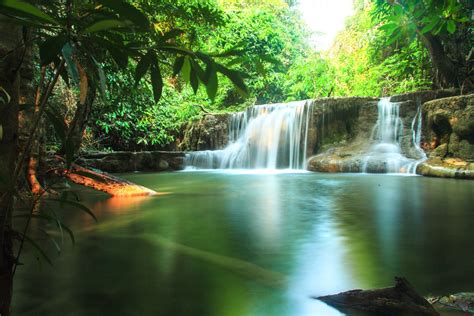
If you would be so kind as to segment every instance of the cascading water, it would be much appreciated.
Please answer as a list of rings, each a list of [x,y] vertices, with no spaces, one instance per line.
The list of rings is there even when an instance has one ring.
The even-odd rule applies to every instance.
[[[400,117],[400,110],[399,103],[389,102],[390,98],[382,98],[378,104],[378,118],[373,130],[371,138],[375,142],[368,153],[362,158],[362,170],[364,173],[371,172],[396,173],[406,173],[415,174],[417,165],[426,158],[424,151],[420,148],[421,132],[421,106],[419,106],[411,125],[412,133],[412,144],[416,152],[417,159],[412,159],[405,156],[402,152],[400,142],[403,131],[403,123]]]
[[[250,107],[245,111],[233,114],[230,119],[229,126],[229,144],[226,148],[221,150],[192,152],[187,154],[185,163],[187,167],[202,169],[241,169],[245,168],[260,169],[305,169],[309,119],[311,110],[311,102],[305,101],[299,101],[283,104],[273,104]]]
[[[418,104],[417,112],[413,120],[411,125],[412,135],[413,147],[414,147],[419,158],[408,166],[408,173],[412,174],[416,174],[416,169],[419,164],[427,159],[427,157],[424,151],[421,147],[421,139],[422,117],[422,111],[421,104]]]

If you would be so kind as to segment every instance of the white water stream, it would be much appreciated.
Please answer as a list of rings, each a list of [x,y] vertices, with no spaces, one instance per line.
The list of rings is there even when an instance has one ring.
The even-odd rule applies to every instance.
[[[374,143],[371,147],[369,152],[363,156],[362,172],[367,173],[375,171],[379,172],[382,171],[386,173],[400,173],[415,174],[417,165],[427,158],[420,146],[421,136],[421,125],[422,119],[421,110],[421,106],[418,106],[417,112],[412,121],[411,128],[412,145],[416,151],[417,159],[412,159],[407,157],[402,153],[401,144],[401,138],[403,134],[403,122],[400,116],[400,104],[388,101],[391,98],[382,98],[378,104],[378,119],[373,129],[371,139]]]
[[[306,169],[308,140],[308,132],[313,105],[312,101],[299,101],[290,103],[253,106],[242,112],[232,114],[229,120],[228,141],[228,146],[221,150],[215,150],[191,152],[187,154],[185,164],[188,169],[265,169],[269,170],[282,169]],[[403,128],[403,122],[400,116],[400,103],[389,102],[389,98],[382,98],[378,104],[378,119],[374,126],[370,140],[372,144],[368,152],[361,157],[361,170],[366,173],[375,172],[415,174],[418,164],[427,158],[420,146],[422,117],[420,105],[411,123],[411,134],[413,151],[416,158],[407,158],[402,151],[401,139],[404,134]],[[322,136],[324,138],[324,109],[323,107]]]
[[[305,169],[309,120],[311,108],[311,103],[306,101],[300,101],[283,104],[273,104],[250,107],[245,111],[233,114],[230,119],[229,126],[229,145],[221,150],[190,152],[186,158],[186,166],[203,169]]]

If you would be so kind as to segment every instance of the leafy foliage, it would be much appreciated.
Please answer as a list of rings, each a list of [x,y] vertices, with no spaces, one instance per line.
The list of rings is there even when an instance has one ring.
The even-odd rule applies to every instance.
[[[386,29],[379,27],[383,22],[384,16],[380,16],[380,8],[373,3],[366,3],[360,0],[357,4],[355,15],[349,18],[346,23],[346,29],[338,35],[335,43],[329,53],[335,74],[335,95],[362,95],[376,96],[401,93],[430,88],[432,80],[430,71],[429,58],[426,48],[414,37],[405,39],[392,46],[387,46],[387,38]]]

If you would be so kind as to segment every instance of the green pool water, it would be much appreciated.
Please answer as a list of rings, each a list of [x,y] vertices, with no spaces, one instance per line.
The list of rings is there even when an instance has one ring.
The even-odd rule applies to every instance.
[[[17,315],[203,315],[218,316],[241,315],[341,315],[312,297],[358,288],[372,288],[392,285],[394,276],[406,276],[422,295],[474,291],[474,182],[465,181],[389,175],[216,172],[183,172],[164,174],[126,174],[125,178],[166,194],[145,198],[110,198],[90,190],[75,187],[83,203],[92,209],[99,219],[97,223],[80,211],[60,210],[76,233],[76,244],[73,248],[66,239],[60,256],[54,255],[54,267],[37,263],[33,250],[27,248],[15,280],[13,312]]]

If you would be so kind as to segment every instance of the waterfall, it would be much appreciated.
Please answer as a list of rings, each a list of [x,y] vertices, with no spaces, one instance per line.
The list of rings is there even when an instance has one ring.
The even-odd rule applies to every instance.
[[[411,163],[408,167],[408,173],[412,174],[416,174],[416,169],[419,164],[427,159],[427,157],[424,151],[421,147],[422,117],[422,108],[419,99],[418,104],[417,112],[412,121],[411,127],[412,133],[412,142],[415,149],[419,157],[419,159]]]
[[[415,174],[417,165],[426,158],[424,151],[420,148],[421,134],[421,124],[422,120],[421,105],[418,105],[417,113],[413,119],[411,126],[412,145],[415,150],[418,159],[412,159],[407,157],[402,153],[401,144],[401,137],[403,134],[403,122],[400,116],[400,110],[399,103],[390,102],[390,98],[382,98],[378,104],[378,119],[373,129],[371,139],[373,143],[368,153],[363,156],[361,169],[365,173],[371,172],[386,173],[404,173]]]
[[[232,114],[229,120],[229,145],[221,150],[191,152],[187,154],[185,163],[188,167],[200,169],[306,169],[308,129],[311,110],[311,102],[305,101],[299,101],[283,104],[273,104],[254,106],[242,112]]]

